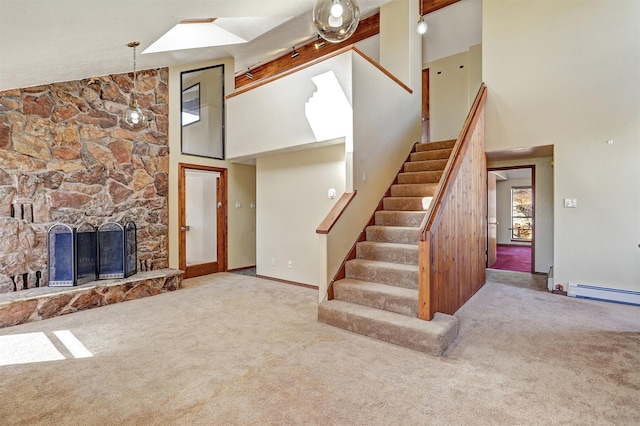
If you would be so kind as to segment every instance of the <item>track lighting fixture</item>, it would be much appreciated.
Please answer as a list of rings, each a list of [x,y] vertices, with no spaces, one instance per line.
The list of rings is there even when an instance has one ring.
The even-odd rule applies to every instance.
[[[292,51],[291,58],[293,59],[297,58],[300,54],[296,49],[295,47],[292,47]]]
[[[315,49],[319,49],[325,46],[325,42],[321,37],[318,33],[318,40],[314,43]]]

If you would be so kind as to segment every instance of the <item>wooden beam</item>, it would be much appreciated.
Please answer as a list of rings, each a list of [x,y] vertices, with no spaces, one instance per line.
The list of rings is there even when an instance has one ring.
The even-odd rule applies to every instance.
[[[461,0],[420,0],[420,5],[419,7],[420,15],[425,15],[460,1]]]
[[[296,58],[291,58],[292,51],[271,61],[251,69],[252,78],[247,77],[244,72],[235,77],[235,87],[236,89],[261,79],[269,77],[297,67],[303,64],[314,60],[330,53],[378,34],[380,31],[379,13],[368,18],[361,20],[355,33],[346,41],[339,43],[333,43],[325,42],[323,47],[316,48],[315,44],[319,40],[315,39],[302,46],[295,48],[299,54]]]

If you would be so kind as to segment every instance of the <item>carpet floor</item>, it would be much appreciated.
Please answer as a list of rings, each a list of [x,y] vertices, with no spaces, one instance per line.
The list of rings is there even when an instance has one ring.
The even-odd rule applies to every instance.
[[[300,424],[327,425],[527,425],[640,425],[640,308],[631,306],[571,298],[547,293],[543,276],[488,270],[487,284],[456,314],[460,320],[459,336],[441,359],[317,323],[317,291],[246,276],[224,273],[186,280],[181,290],[0,330],[0,338],[42,332],[65,359],[0,366],[0,424],[5,425],[289,425]],[[59,341],[59,336],[72,334],[92,355],[78,356]]]
[[[531,266],[531,246],[506,245],[500,244],[497,247],[497,259],[495,264],[491,266],[491,269],[505,270],[519,272],[530,273],[532,269]]]

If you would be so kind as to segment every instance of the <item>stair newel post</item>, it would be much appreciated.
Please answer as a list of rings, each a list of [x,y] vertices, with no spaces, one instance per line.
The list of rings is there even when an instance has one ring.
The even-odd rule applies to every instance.
[[[432,270],[431,272],[433,247],[432,246],[432,236],[430,231],[424,230],[420,235],[419,241],[418,278],[418,317],[423,320],[432,321],[433,317],[431,282]]]

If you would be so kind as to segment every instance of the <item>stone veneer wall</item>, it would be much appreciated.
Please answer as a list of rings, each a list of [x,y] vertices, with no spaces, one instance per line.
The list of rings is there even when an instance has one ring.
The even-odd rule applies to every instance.
[[[128,130],[121,122],[122,112],[128,105],[134,84],[132,74],[121,74],[12,90],[0,91],[0,145],[0,293],[45,286],[47,282],[47,229],[56,222],[77,225],[86,222],[96,226],[109,221],[135,220],[137,226],[139,271],[167,268],[168,264],[168,210],[167,201],[169,162],[168,131],[168,68],[140,71],[135,88],[139,105],[152,119],[148,128],[136,131]]]

